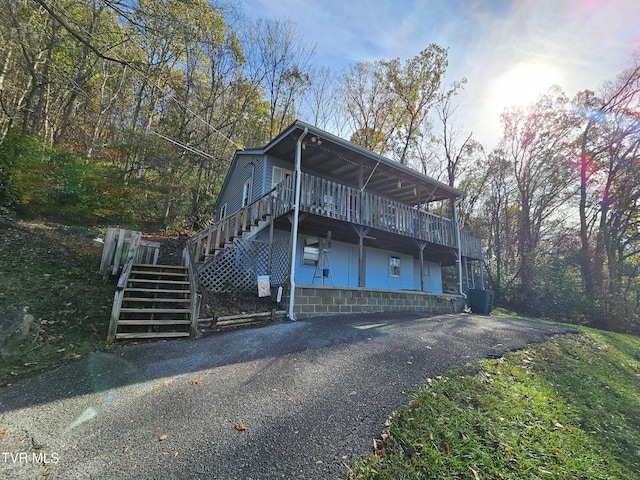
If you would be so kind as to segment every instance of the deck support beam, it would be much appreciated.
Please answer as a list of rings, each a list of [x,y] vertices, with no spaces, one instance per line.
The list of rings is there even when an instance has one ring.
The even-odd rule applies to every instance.
[[[358,258],[358,285],[361,289],[365,286],[364,269],[364,239],[368,234],[371,229],[361,226],[357,226],[352,224],[352,227],[358,236],[359,255]]]
[[[455,231],[457,247],[457,258],[456,260],[458,272],[458,282],[459,294],[466,298],[466,296],[463,291],[462,261],[462,250],[460,229],[460,225],[458,220],[457,211],[457,207],[458,201],[451,199],[452,211],[452,218]]]
[[[426,242],[419,242],[418,240],[417,244],[419,249],[420,272],[420,291],[424,291],[424,250],[427,244]]]

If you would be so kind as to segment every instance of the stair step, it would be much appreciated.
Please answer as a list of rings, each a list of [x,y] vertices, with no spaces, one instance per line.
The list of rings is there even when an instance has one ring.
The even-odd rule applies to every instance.
[[[179,337],[186,337],[190,336],[190,332],[139,332],[137,333],[116,333],[115,338],[118,339],[148,338]]]
[[[149,280],[157,280],[160,282],[167,280],[185,280],[189,278],[189,276],[176,273],[159,272],[137,271],[134,270],[131,274],[129,278],[140,278],[142,279],[150,277]]]
[[[138,267],[142,268],[157,269],[169,269],[182,270],[186,271],[188,267],[182,266],[173,265],[153,264],[142,264],[136,263],[132,265],[134,268]]]
[[[123,292],[136,292],[143,293],[141,292],[152,293],[162,293],[183,294],[189,294],[191,290],[187,290],[181,289],[183,290],[165,289],[155,289],[137,288],[133,287],[131,288],[125,288]]]
[[[145,279],[129,278],[129,282],[143,283],[160,284],[183,285],[189,285],[190,281],[183,281],[165,280],[149,279]]]
[[[183,319],[160,320],[138,319],[126,319],[120,320],[118,322],[119,325],[144,325],[151,326],[182,325],[190,325],[191,321]]]
[[[121,308],[121,313],[190,313],[190,309],[186,309],[158,308]],[[119,323],[123,321],[120,319]]]
[[[149,270],[132,270],[131,275],[148,275],[161,276],[184,277],[188,277],[188,273],[174,272],[153,271]]]
[[[173,270],[169,272],[165,272],[165,271],[148,268],[143,265],[139,265],[141,266],[131,268],[131,273],[145,273],[151,275],[175,275],[186,276],[190,273],[185,269],[177,270]]]
[[[150,303],[154,302],[161,303],[190,303],[190,298],[168,298],[164,297],[160,298],[140,297],[128,297],[125,295],[122,301],[129,302],[146,302]]]

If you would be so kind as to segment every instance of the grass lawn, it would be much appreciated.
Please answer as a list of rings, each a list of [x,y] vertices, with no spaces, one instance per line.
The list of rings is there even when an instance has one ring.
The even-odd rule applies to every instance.
[[[354,465],[348,472],[347,478],[356,479],[638,479],[640,470],[640,337],[584,329],[581,335],[558,336],[542,344],[530,346],[527,350],[511,353],[500,359],[482,361],[478,364],[451,371],[444,377],[429,379],[425,388],[416,392],[407,406],[393,414],[375,445],[375,453]]]

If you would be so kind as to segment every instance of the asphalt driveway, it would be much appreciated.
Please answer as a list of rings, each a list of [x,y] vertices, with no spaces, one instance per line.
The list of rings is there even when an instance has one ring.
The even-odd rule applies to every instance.
[[[392,410],[404,404],[411,390],[422,385],[426,378],[441,373],[449,366],[471,362],[480,357],[496,356],[566,331],[563,327],[511,319],[469,315],[419,316],[412,314],[378,314],[321,318],[218,333],[193,340],[179,340],[118,347],[107,353],[94,353],[81,361],[0,389],[0,478],[95,479],[338,479],[354,459],[371,452],[372,444]]]

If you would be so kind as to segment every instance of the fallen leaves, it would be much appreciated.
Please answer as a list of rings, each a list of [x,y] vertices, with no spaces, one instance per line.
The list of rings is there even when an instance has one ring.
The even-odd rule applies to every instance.
[[[163,434],[158,437],[158,441],[163,441],[167,439],[168,437],[168,435],[167,434]]]
[[[202,384],[202,380],[200,379],[196,379],[198,380],[192,380],[188,383],[191,385],[197,385]]]
[[[246,426],[245,425],[241,423],[236,423],[234,427],[237,431],[244,431],[246,430]]]

